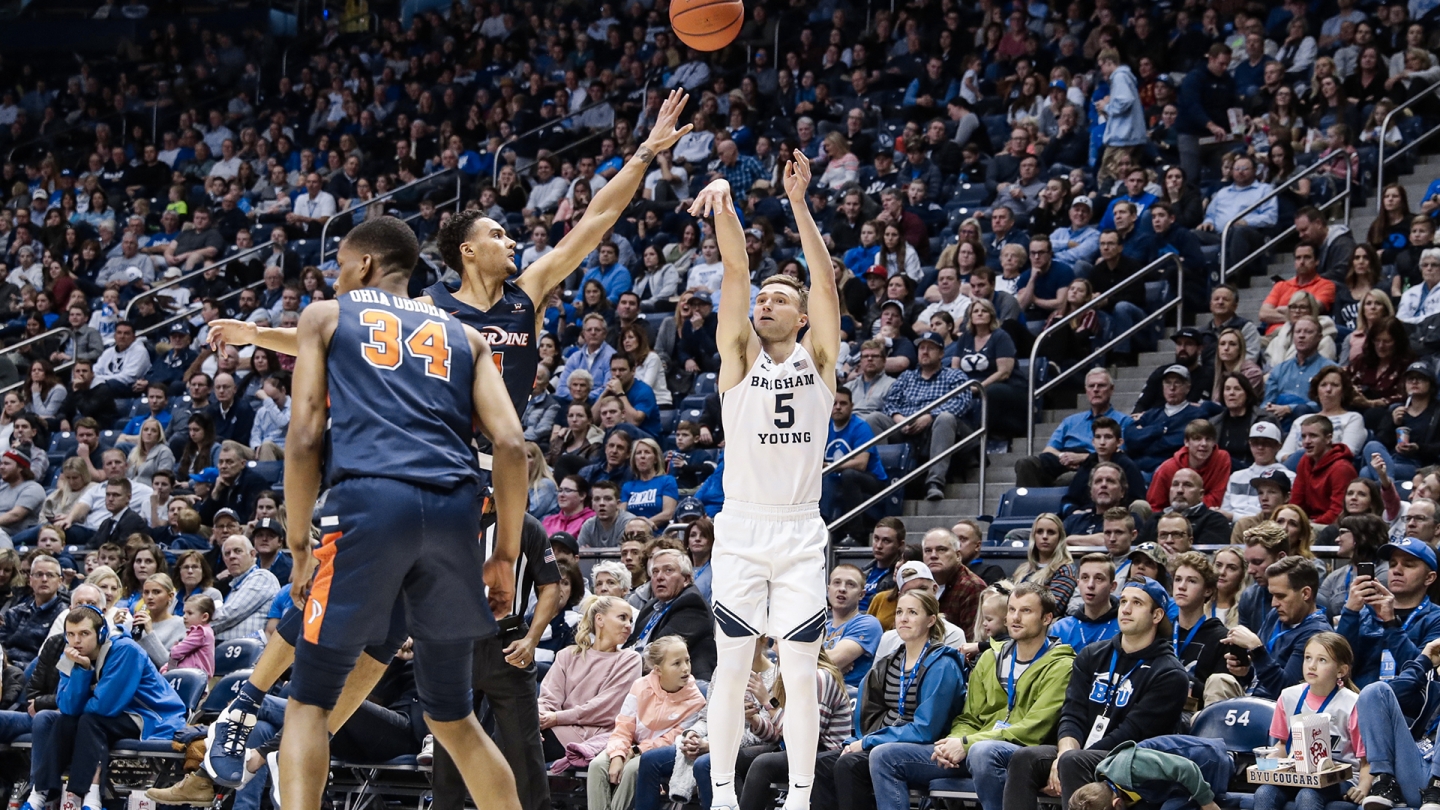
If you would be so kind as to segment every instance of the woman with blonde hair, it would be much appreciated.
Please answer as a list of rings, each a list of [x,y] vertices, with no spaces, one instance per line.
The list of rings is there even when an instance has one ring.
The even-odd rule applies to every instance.
[[[1353,297],[1345,308],[1336,307],[1342,321],[1346,320],[1346,309],[1354,309],[1350,317],[1352,330],[1341,347],[1339,361],[1347,363],[1351,362],[1361,354],[1366,336],[1371,328],[1394,316],[1394,304],[1390,295],[1378,287],[1372,287]],[[1374,278],[1380,267],[1378,256],[1371,246],[1363,244],[1356,247],[1347,279],[1365,277]],[[1368,268],[1376,268],[1373,272]]]
[[[642,438],[632,444],[630,464],[631,478],[622,485],[621,498],[624,509],[639,517],[647,518],[661,527],[673,517],[679,498],[678,483],[674,477],[663,472],[663,454],[658,443],[654,439]]]
[[[1059,605],[1067,605],[1076,588],[1076,567],[1065,540],[1066,535],[1062,519],[1054,513],[1043,513],[1033,519],[1026,559],[1013,573],[1013,580],[1017,585],[1029,581],[1048,587]]]
[[[1239,604],[1240,595],[1252,583],[1244,554],[1244,546],[1232,545],[1217,550],[1212,556],[1212,564],[1218,578],[1214,596],[1208,610],[1208,614],[1223,621],[1227,627],[1233,627],[1239,624],[1240,619]]]
[[[558,490],[550,467],[539,445],[534,442],[525,442],[527,463],[529,496],[527,512],[538,520],[558,511]]]
[[[151,574],[143,583],[140,594],[140,600],[136,602],[132,635],[149,656],[152,662],[158,667],[168,664],[170,649],[184,637],[187,629],[182,618],[173,614],[176,589],[169,575],[162,573]]]
[[[849,141],[841,131],[833,130],[823,138],[822,148],[828,157],[825,170],[819,178],[819,184],[834,191],[838,191],[848,184],[854,182],[858,174],[859,164],[858,158],[851,150]]]
[[[621,648],[631,631],[634,610],[622,599],[611,596],[599,596],[590,600],[577,627],[575,644],[558,652],[541,685],[538,707],[546,762],[565,758],[568,745],[608,736],[631,684],[641,675],[641,656],[635,650]]]
[[[53,523],[60,518],[68,516],[75,503],[92,487],[101,485],[92,482],[88,466],[83,458],[73,456],[62,463],[56,489],[47,496],[41,510],[41,522],[45,524]],[[24,539],[17,535],[17,540]]]
[[[162,470],[172,471],[176,464],[174,453],[166,443],[163,425],[154,417],[145,419],[140,428],[139,438],[127,458],[128,476],[131,480],[150,486],[155,473]]]
[[[1264,387],[1264,374],[1259,365],[1249,358],[1245,338],[1241,330],[1232,327],[1223,329],[1218,335],[1216,345],[1215,379],[1212,397],[1215,402],[1223,402],[1223,385],[1226,374],[1232,372],[1240,373],[1251,385],[1257,396],[1263,397]]]
[[[1285,310],[1286,321],[1264,337],[1266,363],[1270,369],[1295,356],[1292,330],[1297,318],[1307,315],[1316,319],[1320,326],[1322,335],[1318,350],[1319,355],[1331,361],[1338,360],[1336,341],[1338,333],[1334,320],[1328,315],[1322,314],[1319,302],[1314,295],[1305,291],[1297,291],[1291,297]]]
[[[1319,569],[1322,580],[1328,572],[1324,562],[1316,558],[1312,550],[1314,538],[1314,530],[1310,519],[1303,508],[1293,504],[1284,504],[1274,510],[1270,520],[1279,525],[1285,532],[1289,542],[1290,554],[1304,557],[1309,560]]]

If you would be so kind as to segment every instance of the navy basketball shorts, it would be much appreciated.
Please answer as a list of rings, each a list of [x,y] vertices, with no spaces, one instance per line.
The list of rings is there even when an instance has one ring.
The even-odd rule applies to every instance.
[[[408,635],[415,640],[418,690],[428,715],[439,720],[454,720],[472,710],[468,678],[474,641],[494,635],[498,631],[486,599],[482,573],[484,558],[476,507],[477,487],[471,482],[449,490],[430,489],[390,478],[350,478],[331,487],[319,516],[323,542],[316,552],[318,567],[304,611],[296,652],[292,696],[304,703],[332,709],[360,652],[396,638],[395,617],[403,614]],[[468,677],[456,680],[441,675],[454,666]]]
[[[391,629],[385,641],[380,644],[366,646],[363,653],[383,663],[389,663],[408,637],[403,603],[397,602],[392,613]],[[293,606],[285,611],[278,623],[275,632],[278,637],[293,648],[298,645],[303,626],[303,612]]]

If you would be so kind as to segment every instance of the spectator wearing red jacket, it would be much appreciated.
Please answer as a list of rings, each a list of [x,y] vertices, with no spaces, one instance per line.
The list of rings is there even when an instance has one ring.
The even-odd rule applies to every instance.
[[[1333,426],[1328,417],[1313,415],[1304,419],[1301,424],[1301,439],[1304,455],[1299,462],[1290,502],[1301,507],[1315,524],[1330,524],[1342,514],[1345,491],[1350,481],[1357,477],[1351,451],[1345,444],[1333,444]]]
[[[1156,512],[1163,511],[1171,505],[1170,484],[1176,472],[1182,469],[1193,469],[1201,475],[1204,483],[1204,504],[1214,510],[1222,504],[1231,470],[1231,457],[1227,451],[1218,449],[1216,427],[1206,419],[1194,419],[1186,425],[1183,446],[1157,469],[1147,493],[1147,501]]]

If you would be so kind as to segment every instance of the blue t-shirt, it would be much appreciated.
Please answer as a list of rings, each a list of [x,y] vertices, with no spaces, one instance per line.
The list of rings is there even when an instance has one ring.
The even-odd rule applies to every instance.
[[[874,432],[865,421],[852,415],[843,430],[837,431],[832,420],[830,424],[829,433],[825,450],[825,461],[834,462],[870,440],[874,437]],[[866,470],[880,480],[887,480],[887,475],[877,453],[871,448],[869,460]]]
[[[827,650],[833,649],[841,640],[852,640],[860,644],[864,652],[853,662],[852,667],[845,675],[846,686],[860,687],[868,675],[874,660],[874,655],[884,631],[878,619],[867,614],[859,614],[839,628],[827,621],[823,646]]]
[[[638,427],[652,436],[658,436],[661,432],[661,426],[659,414],[659,407],[652,387],[640,380],[635,379],[629,389],[625,392],[626,397],[634,408],[645,414],[645,419]]]
[[[638,517],[652,518],[663,509],[663,497],[667,496],[679,500],[678,484],[672,475],[658,475],[647,481],[631,480],[624,483],[621,490],[622,500],[626,502],[625,509]]]
[[[287,611],[295,606],[288,586],[282,586],[272,601],[271,605],[267,614],[267,619],[281,619]]]
[[[623,265],[618,263],[613,265],[607,270],[599,266],[590,269],[582,277],[581,286],[593,279],[600,281],[605,290],[607,297],[612,304],[617,303],[619,296],[623,293],[631,290],[632,280],[629,270]]]

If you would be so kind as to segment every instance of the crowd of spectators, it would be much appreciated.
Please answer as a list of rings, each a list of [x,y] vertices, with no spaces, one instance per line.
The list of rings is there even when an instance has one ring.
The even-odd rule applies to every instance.
[[[308,304],[332,296],[334,241],[357,222],[390,213],[407,218],[423,246],[414,284],[457,277],[435,247],[440,227],[457,208],[477,208],[511,230],[521,272],[566,236],[647,135],[668,87],[689,90],[691,131],[660,156],[616,227],[544,306],[537,341],[542,363],[524,412],[531,511],[556,553],[560,610],[542,616],[540,729],[553,772],[587,768],[590,810],[653,810],[667,796],[710,802],[703,683],[716,666],[709,566],[724,465],[715,322],[723,267],[709,222],[689,217],[688,202],[709,179],[728,179],[743,217],[753,290],[769,276],[832,273],[840,287],[844,341],[827,455],[833,462],[909,415],[921,414],[893,438],[922,460],[980,425],[978,391],[930,403],[970,381],[984,388],[992,440],[1025,435],[1032,348],[1048,374],[1072,369],[1090,407],[1067,417],[1041,453],[1016,465],[1020,486],[1068,486],[1064,507],[1018,535],[1028,558],[1011,573],[982,557],[983,527],[968,518],[910,545],[901,519],[864,514],[835,531],[836,542],[871,546],[873,563],[829,571],[816,806],[900,810],[934,777],[972,776],[984,810],[1032,808],[1041,793],[1086,810],[1113,806],[1086,783],[1178,752],[1196,764],[1185,797],[1206,806],[1206,742],[1183,734],[1195,710],[1244,695],[1278,702],[1272,736],[1285,741],[1291,714],[1329,713],[1338,760],[1360,764],[1356,781],[1317,798],[1440,804],[1412,741],[1433,736],[1440,621],[1433,604],[1440,441],[1437,389],[1440,180],[1413,204],[1400,184],[1384,185],[1374,226],[1352,233],[1325,204],[1376,184],[1379,152],[1434,124],[1440,104],[1426,96],[1383,132],[1384,116],[1438,79],[1435,2],[963,4],[921,0],[886,9],[828,1],[751,4],[735,46],[701,54],[674,39],[662,5],[463,3],[377,24],[313,23],[280,65],[262,34],[159,21],[111,60],[0,67],[0,341],[0,534],[0,642],[8,663],[0,735],[34,734],[33,810],[122,736],[169,737],[182,712],[160,669],[214,670],[216,641],[266,637],[289,602],[281,480],[294,358],[263,349],[209,346],[209,324],[221,317],[292,327]],[[739,793],[744,810],[761,810],[783,773],[784,688],[764,640],[756,644]],[[404,653],[335,750],[375,756],[422,751],[424,722],[402,710],[414,676]],[[1159,326],[1137,328],[1106,358],[1089,355],[1176,295],[1205,317],[1180,331],[1136,403],[1115,403],[1106,364],[1155,348]],[[1245,259],[1293,222],[1294,266],[1253,313],[1211,271],[1245,272]],[[806,267],[779,179],[797,150],[817,168],[807,201],[831,251],[831,267]],[[831,520],[880,490],[890,473],[876,451],[857,454],[826,478],[823,511]],[[940,501],[960,464],[931,467],[923,495]],[[266,747],[283,719],[268,701],[262,709]],[[598,548],[620,554],[583,572],[579,555]],[[373,721],[404,728],[379,752]],[[1264,810],[1296,798],[1279,790],[1256,793]],[[100,784],[68,787],[89,810]],[[1342,558],[1333,569],[1312,550],[1333,544]]]

